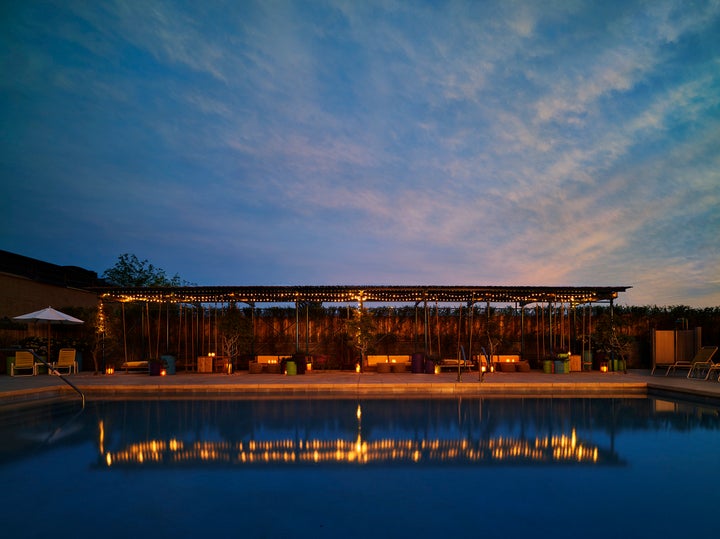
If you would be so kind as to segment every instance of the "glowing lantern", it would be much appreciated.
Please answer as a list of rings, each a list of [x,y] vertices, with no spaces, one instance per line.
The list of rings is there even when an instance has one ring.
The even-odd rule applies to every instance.
[[[112,366],[107,366],[105,370],[105,374],[108,375],[113,375],[114,373],[114,367]]]

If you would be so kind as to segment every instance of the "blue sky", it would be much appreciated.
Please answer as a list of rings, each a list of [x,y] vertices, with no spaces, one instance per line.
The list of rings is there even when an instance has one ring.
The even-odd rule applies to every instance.
[[[619,302],[637,305],[720,306],[720,1],[345,1],[63,1],[5,0],[0,8],[0,202],[2,230],[0,248],[62,265],[78,265],[101,273],[127,252],[199,285],[329,284],[565,285],[632,286]]]

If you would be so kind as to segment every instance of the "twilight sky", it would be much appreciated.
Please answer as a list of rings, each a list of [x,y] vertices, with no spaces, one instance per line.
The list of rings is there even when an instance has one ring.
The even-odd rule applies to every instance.
[[[0,12],[0,248],[61,265],[77,265],[101,273],[128,252],[196,285],[375,284],[633,286],[619,304],[720,306],[720,1],[551,1],[274,0],[183,1],[135,0],[75,1],[3,0]]]

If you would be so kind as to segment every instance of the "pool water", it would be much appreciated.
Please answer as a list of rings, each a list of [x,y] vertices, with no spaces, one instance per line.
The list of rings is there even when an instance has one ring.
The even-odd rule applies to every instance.
[[[720,482],[720,408],[715,404],[654,396],[647,398],[493,398],[174,400],[90,401],[83,411],[75,400],[30,407],[0,408],[0,493],[3,537],[193,537],[204,536],[276,538],[299,537],[585,537],[715,537],[719,525],[714,507]]]

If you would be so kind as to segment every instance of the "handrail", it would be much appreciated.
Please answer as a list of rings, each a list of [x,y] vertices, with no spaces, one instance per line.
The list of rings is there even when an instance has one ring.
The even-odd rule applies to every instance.
[[[85,396],[81,390],[66,378],[42,357],[37,354],[34,350],[25,348],[12,348],[10,349],[3,349],[3,351],[11,351],[15,352],[20,351],[25,351],[29,352],[33,355],[36,360],[43,364],[48,368],[48,372],[53,374],[57,376],[64,382],[68,385],[80,395],[82,400],[82,407],[84,410],[85,404]]]

